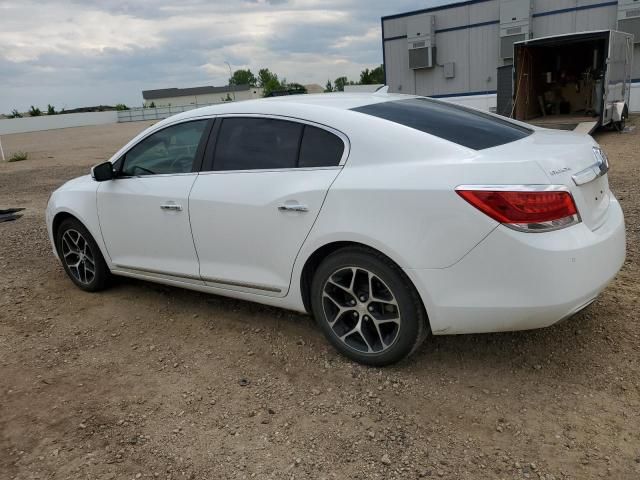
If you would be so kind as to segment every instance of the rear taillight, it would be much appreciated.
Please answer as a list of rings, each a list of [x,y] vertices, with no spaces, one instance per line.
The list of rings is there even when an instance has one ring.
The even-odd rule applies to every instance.
[[[580,218],[572,196],[564,187],[544,186],[537,186],[509,187],[505,186],[487,187],[462,186],[456,189],[457,193],[469,203],[490,217],[506,226],[520,231],[533,232],[544,232],[567,227],[580,222]]]

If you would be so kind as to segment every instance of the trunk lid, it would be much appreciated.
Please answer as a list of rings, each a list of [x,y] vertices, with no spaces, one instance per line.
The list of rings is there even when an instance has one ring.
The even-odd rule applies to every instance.
[[[547,176],[550,184],[566,186],[572,194],[581,219],[588,228],[595,230],[603,224],[606,218],[610,201],[610,193],[607,173],[600,175],[599,165],[600,158],[593,149],[599,146],[590,136],[570,132],[541,129],[536,129],[533,134],[522,140],[491,149],[502,155],[510,155],[521,160],[529,158],[537,163]],[[573,180],[575,176],[578,181],[579,185]]]

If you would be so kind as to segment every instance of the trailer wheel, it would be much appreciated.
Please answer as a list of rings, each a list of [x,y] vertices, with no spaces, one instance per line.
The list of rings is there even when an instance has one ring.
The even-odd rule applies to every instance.
[[[625,105],[623,113],[619,122],[614,122],[613,126],[615,130],[621,133],[625,130],[626,126],[626,122],[628,115],[628,107],[626,106]]]

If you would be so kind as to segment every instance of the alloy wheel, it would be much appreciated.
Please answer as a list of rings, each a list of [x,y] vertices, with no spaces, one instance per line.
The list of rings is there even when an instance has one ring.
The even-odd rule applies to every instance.
[[[88,285],[94,280],[96,269],[94,255],[89,244],[83,235],[75,229],[69,229],[64,232],[61,241],[63,260],[72,276],[81,284]]]
[[[382,353],[391,347],[397,339],[401,325],[401,315],[398,303],[392,291],[383,280],[369,270],[358,267],[346,267],[335,271],[325,282],[322,295],[322,305],[326,320],[337,338],[347,346],[361,353],[376,354]]]

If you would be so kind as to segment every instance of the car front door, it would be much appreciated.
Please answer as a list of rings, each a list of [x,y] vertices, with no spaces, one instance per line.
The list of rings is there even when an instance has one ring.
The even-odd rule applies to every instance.
[[[194,184],[189,200],[192,231],[200,263],[201,278],[210,286],[272,296],[285,296],[288,290],[294,261],[320,210],[328,190],[338,174],[347,155],[347,141],[343,135],[320,126],[274,118],[234,116],[218,120],[207,153],[205,166]]]
[[[118,172],[114,180],[101,183],[97,195],[97,205],[101,230],[108,253],[117,270],[132,271],[139,274],[175,276],[199,281],[199,267],[189,224],[188,197],[197,175],[209,131],[213,121],[205,119],[185,122],[167,127],[150,135],[131,148],[116,164]]]

